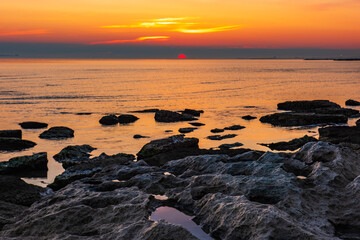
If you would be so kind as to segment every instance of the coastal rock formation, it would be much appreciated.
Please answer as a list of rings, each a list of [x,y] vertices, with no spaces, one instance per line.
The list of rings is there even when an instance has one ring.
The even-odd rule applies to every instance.
[[[0,130],[0,138],[17,138],[22,139],[22,131],[20,130]]]
[[[121,114],[123,115],[119,115],[118,118],[118,122],[121,124],[125,124],[134,122],[138,120],[139,118],[133,115],[127,114]]]
[[[345,142],[351,143],[360,144],[360,127],[355,126],[351,127],[347,126],[329,126],[331,127],[319,128],[319,135],[320,135],[319,139],[322,141],[326,141],[334,143],[338,143]]]
[[[189,127],[187,128],[181,128],[178,130],[180,134],[181,133],[188,133],[192,132],[198,128],[193,127]]]
[[[239,125],[232,125],[234,126],[226,127],[225,126],[224,130],[232,130],[232,131],[244,129],[246,127]]]
[[[194,116],[189,114],[183,113],[181,114],[176,112],[165,110],[160,110],[155,113],[155,120],[158,122],[171,122],[188,121],[192,121],[197,120]]]
[[[25,149],[34,147],[37,144],[33,142],[28,140],[24,140],[17,138],[8,138],[0,137],[0,150],[11,151],[23,150]]]
[[[24,129],[36,129],[47,128],[48,126],[48,124],[46,123],[30,121],[26,121],[28,122],[23,122],[18,124]]]
[[[51,139],[53,140],[70,138],[74,137],[74,130],[71,129],[67,127],[63,127],[62,126],[58,127],[53,127],[45,131],[39,135],[40,138],[47,139]]]
[[[188,114],[193,116],[200,117],[200,114],[205,112],[202,110],[186,109],[182,112],[185,114]]]
[[[87,160],[90,156],[90,154],[88,154],[97,148],[94,148],[89,145],[77,145],[73,146],[68,146],[63,149],[57,154],[52,157],[58,162],[62,163],[64,168],[68,168],[66,167],[69,166],[74,165],[76,161],[81,161],[81,159],[85,159]]]
[[[106,115],[108,116],[103,116],[99,121],[100,124],[105,125],[115,125],[119,123],[119,119],[114,115]]]
[[[31,176],[31,172],[34,171],[45,171],[45,175],[46,175],[48,159],[47,158],[47,153],[45,152],[40,152],[42,153],[38,153],[28,156],[24,156],[11,158],[9,161],[4,162],[0,162],[0,174],[2,175],[7,174],[7,175],[11,174],[21,176]]]
[[[345,104],[345,105],[350,106],[360,106],[360,102],[355,100],[350,99],[346,101]]]
[[[342,108],[337,104],[328,100],[313,100],[311,101],[289,101],[277,104],[279,110],[283,110],[300,111],[306,111],[310,112],[316,109],[327,108]]]
[[[307,143],[310,142],[314,142],[318,141],[316,138],[305,135],[304,137],[300,138],[296,138],[291,140],[287,142],[282,142],[272,143],[268,144],[262,143],[260,145],[268,147],[272,150],[282,151],[287,150],[293,151],[301,147]]]
[[[247,120],[252,120],[257,118],[257,117],[249,115],[246,115],[242,117],[242,119]]]
[[[132,137],[135,139],[146,138],[150,138],[148,136],[144,136],[139,134],[136,134]]]
[[[200,126],[204,126],[205,124],[204,123],[196,122],[190,122],[189,124],[193,126],[197,126],[196,127]]]
[[[360,127],[360,119],[356,121],[356,126]]]
[[[227,149],[239,147],[243,146],[243,144],[238,142],[234,142],[236,143],[228,144],[222,144],[218,147],[221,149]]]
[[[237,136],[236,134],[227,134],[225,135],[212,135],[207,137],[207,139],[219,141],[224,139],[233,138]]]
[[[224,129],[214,128],[216,129],[211,129],[210,132],[215,133],[220,133],[226,131]]]
[[[159,111],[159,109],[143,109],[145,110],[130,111],[132,113],[154,113]]]

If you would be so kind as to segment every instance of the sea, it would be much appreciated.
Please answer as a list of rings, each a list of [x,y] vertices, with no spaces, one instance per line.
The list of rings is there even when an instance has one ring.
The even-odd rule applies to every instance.
[[[0,130],[13,129],[20,129],[19,123],[25,121],[38,121],[48,123],[49,127],[66,126],[75,130],[75,138],[63,140],[45,140],[38,137],[45,129],[33,130],[23,130],[23,138],[38,143],[35,147],[24,151],[8,152],[0,152],[0,161],[6,161],[13,157],[28,155],[39,152],[47,152],[49,161],[47,177],[39,178],[24,178],[29,183],[45,186],[53,181],[55,177],[63,171],[62,165],[54,160],[53,156],[66,146],[88,144],[96,148],[91,155],[124,153],[135,154],[149,141],[178,134],[178,128],[191,127],[188,122],[168,123],[159,123],[154,120],[154,113],[134,113],[140,120],[127,125],[103,126],[98,121],[105,114],[125,114],[133,111],[154,108],[178,111],[188,108],[205,111],[197,121],[206,124],[185,136],[198,138],[200,148],[217,148],[220,144],[239,142],[246,148],[268,151],[269,149],[258,144],[292,140],[305,135],[318,137],[318,126],[302,127],[275,127],[259,122],[260,117],[277,111],[277,103],[287,101],[324,99],[333,101],[344,107],[346,99],[360,100],[360,62],[288,60],[192,60],[188,59],[170,60],[78,60],[50,59],[0,59]],[[242,125],[247,128],[232,132],[238,135],[234,138],[217,141],[207,139],[212,128],[222,128],[236,124]],[[258,118],[250,121],[242,119],[243,115],[251,115]],[[141,134],[150,138],[134,139],[134,134]],[[356,119],[350,119],[348,124],[354,126]]]

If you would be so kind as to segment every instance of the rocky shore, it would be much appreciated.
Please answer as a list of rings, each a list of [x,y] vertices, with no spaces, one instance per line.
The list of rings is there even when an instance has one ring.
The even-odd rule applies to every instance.
[[[321,121],[305,120],[310,124],[325,124],[319,131],[319,139],[307,136],[287,142],[265,144],[270,148],[282,150],[298,150],[294,152],[265,152],[242,148],[233,149],[229,146],[217,149],[199,149],[199,139],[176,135],[167,138],[150,141],[135,155],[121,153],[109,156],[104,154],[92,158],[89,153],[96,148],[88,145],[68,146],[53,157],[66,169],[46,189],[27,184],[13,174],[17,171],[27,171],[34,166],[44,168],[45,153],[12,160],[1,165],[0,222],[0,239],[179,239],[197,239],[185,226],[172,224],[164,220],[154,221],[149,216],[160,207],[171,207],[194,217],[193,221],[214,239],[360,239],[360,140],[359,126],[327,126],[338,122],[332,119],[347,119],[356,115],[355,111],[344,110],[336,104],[327,101],[299,102],[279,105],[279,110],[291,111],[288,119],[281,118],[282,124],[278,124],[278,117],[270,124],[289,126],[300,121],[292,119],[294,115],[320,115]],[[193,121],[203,112],[189,110],[178,113],[161,110],[155,111],[155,121]],[[223,130],[241,130],[244,126],[234,125]],[[239,148],[242,143],[234,143]],[[324,109],[330,109],[326,114]]]

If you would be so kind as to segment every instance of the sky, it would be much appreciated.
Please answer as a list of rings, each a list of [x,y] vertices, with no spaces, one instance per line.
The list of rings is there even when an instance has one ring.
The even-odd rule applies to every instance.
[[[115,50],[127,46],[131,49],[135,46],[148,47],[178,48],[255,49],[298,49],[302,48],[311,49],[360,49],[360,0],[218,0],[178,0],[174,1],[162,0],[30,0],[13,0],[1,2],[0,27],[0,55],[16,51],[16,48],[6,48],[11,43],[22,47],[34,44],[53,44],[53,46],[85,46],[90,50],[99,48],[96,46],[112,46]]]

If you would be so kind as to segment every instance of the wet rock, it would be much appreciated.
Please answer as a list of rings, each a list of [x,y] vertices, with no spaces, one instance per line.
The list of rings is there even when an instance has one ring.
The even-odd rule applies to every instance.
[[[90,112],[80,112],[78,113],[74,114],[76,115],[92,115],[92,113]]]
[[[214,129],[209,130],[213,133],[220,133],[226,131],[223,129],[216,128]]]
[[[100,124],[105,125],[115,125],[119,123],[119,119],[114,115],[106,115],[108,116],[103,116],[99,121]]]
[[[302,126],[307,125],[324,124],[328,124],[347,123],[347,117],[343,115],[316,114],[314,113],[294,113],[287,112],[283,113],[276,113],[264,116],[260,118],[260,121],[264,123],[269,123],[275,126]]]
[[[300,111],[311,111],[315,109],[326,108],[340,108],[340,105],[337,104],[328,100],[314,100],[312,101],[289,101],[281,103],[280,103],[277,105],[279,110],[283,110]]]
[[[334,143],[347,142],[351,143],[360,144],[360,128],[356,126],[351,127],[347,126],[331,126],[329,127],[319,128],[319,139],[322,141],[326,141]]]
[[[301,147],[307,143],[310,142],[314,142],[318,141],[316,138],[305,135],[305,136],[301,138],[297,138],[290,140],[292,141],[284,142],[271,143],[269,144],[261,143],[260,145],[268,147],[272,150],[283,151],[288,150],[293,151]]]
[[[57,161],[66,165],[68,165],[71,162],[73,162],[80,159],[87,159],[92,155],[88,154],[97,148],[94,148],[89,145],[75,145],[73,146],[68,146],[63,149],[57,154],[52,157]],[[67,166],[62,167],[67,168]]]
[[[28,140],[24,140],[17,138],[6,138],[0,137],[0,150],[11,151],[22,150],[34,147],[37,144],[33,142]]]
[[[23,122],[18,124],[24,129],[36,129],[47,128],[48,126],[48,124],[46,123],[30,121],[26,121],[28,122]]]
[[[180,128],[178,131],[181,133],[188,133],[192,132],[198,128],[191,127],[187,127],[189,128]]]
[[[186,109],[182,112],[185,114],[188,114],[194,116],[199,117],[201,113],[205,112],[202,110]]]
[[[159,111],[159,109],[145,109],[143,110],[131,111],[131,113],[155,113]]]
[[[20,130],[0,130],[0,138],[17,138],[22,139],[22,131]]]
[[[213,140],[217,140],[217,141],[230,138],[233,138],[237,136],[236,134],[227,134],[225,135],[212,135],[207,137],[208,139]]]
[[[193,126],[204,126],[205,124],[204,123],[196,122],[190,122],[189,124]]]
[[[232,131],[236,130],[240,130],[246,128],[244,126],[238,125],[232,125],[234,126],[226,127],[225,126],[224,130],[234,130]]]
[[[322,114],[343,115],[352,118],[355,117],[359,114],[359,111],[354,109],[344,108],[324,108],[322,109],[316,109],[312,111],[313,113]]]
[[[132,137],[135,139],[146,138],[150,138],[148,136],[144,136],[139,134],[136,134]]]
[[[42,153],[38,153],[28,156],[24,156],[11,158],[9,161],[4,162],[0,162],[0,174],[4,175],[4,174],[8,175],[10,174],[20,176],[31,176],[31,172],[35,172],[35,176],[37,176],[36,171],[45,171],[45,175],[46,175],[48,159],[47,158],[47,153],[45,152],[40,152]]]
[[[356,126],[360,127],[360,119],[356,121]]]
[[[242,119],[247,120],[252,120],[257,118],[257,117],[249,115],[246,115],[242,117]]]
[[[127,114],[122,114],[124,115],[119,115],[118,118],[118,120],[120,124],[125,124],[134,122],[138,120],[139,118],[133,115]]]
[[[165,130],[166,133],[170,133],[174,131],[172,130]]]
[[[350,99],[346,101],[345,104],[345,105],[350,106],[360,106],[360,102],[355,100]]]
[[[244,144],[237,142],[230,144],[222,144],[218,147],[221,149],[228,149],[238,147],[244,146],[242,145]]]
[[[174,150],[189,149],[198,149],[198,144],[199,140],[195,138],[185,138],[184,135],[176,135],[170,137],[152,141],[143,146],[141,150],[137,153],[138,159],[142,159],[154,156],[158,154],[168,152]]]
[[[46,139],[50,139],[54,140],[59,139],[73,138],[74,136],[74,130],[71,129],[67,127],[63,127],[61,126],[59,127],[53,127],[45,131],[38,136],[41,138]]]
[[[172,122],[187,121],[191,121],[198,120],[195,118],[191,115],[183,113],[181,114],[179,113],[166,110],[161,110],[155,113],[155,120],[158,122]]]

